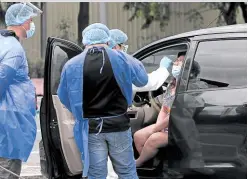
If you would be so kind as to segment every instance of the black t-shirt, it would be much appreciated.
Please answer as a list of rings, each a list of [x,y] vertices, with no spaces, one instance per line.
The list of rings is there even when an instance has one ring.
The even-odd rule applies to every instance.
[[[128,103],[121,90],[115,78],[111,64],[107,53],[104,48],[94,47],[89,49],[86,55],[83,70],[83,108],[84,118],[89,118],[89,133],[96,133],[100,130],[97,127],[103,119],[102,133],[110,132],[117,132],[127,130],[130,126],[130,120],[126,113],[128,107]]]

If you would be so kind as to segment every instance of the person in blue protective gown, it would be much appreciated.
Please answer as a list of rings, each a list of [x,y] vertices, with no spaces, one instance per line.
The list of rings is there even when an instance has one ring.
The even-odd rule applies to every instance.
[[[145,86],[141,87],[136,87],[138,86],[133,85],[133,96],[134,96],[136,92],[153,91],[159,89],[164,83],[170,75],[170,73],[172,69],[172,64],[173,66],[172,60],[165,56],[165,57],[161,59],[160,65],[158,69],[157,69],[151,73],[148,74],[148,82]],[[128,46],[126,44],[128,40],[128,36],[122,31],[118,29],[111,29],[110,32],[111,39],[109,45],[112,49],[118,50],[122,51],[127,52]]]
[[[32,18],[42,12],[33,5],[29,3],[18,3],[10,6],[6,11],[5,20],[7,28],[6,30],[0,30],[0,106],[0,165],[6,169],[9,170],[17,175],[20,175],[22,161],[27,161],[33,147],[36,135],[36,129],[35,116],[36,112],[35,97],[35,89],[28,75],[28,65],[26,56],[23,48],[19,40],[21,40],[32,37],[35,31],[35,26],[32,20]],[[0,179],[12,178],[10,179],[19,178],[6,171],[0,170]]]
[[[138,179],[137,175],[132,143],[132,136],[130,126],[130,120],[126,112],[128,107],[132,105],[132,84],[141,87],[146,85],[148,81],[148,77],[145,68],[141,62],[129,55],[121,51],[112,50],[108,45],[110,41],[110,33],[108,28],[104,24],[96,23],[88,26],[83,32],[83,43],[86,47],[82,53],[68,61],[65,65],[62,71],[61,78],[58,90],[58,96],[67,109],[72,112],[75,119],[74,134],[75,140],[80,151],[83,164],[83,177],[88,176],[89,179],[106,179],[107,175],[107,165],[108,155],[111,160],[115,171],[120,179]]]

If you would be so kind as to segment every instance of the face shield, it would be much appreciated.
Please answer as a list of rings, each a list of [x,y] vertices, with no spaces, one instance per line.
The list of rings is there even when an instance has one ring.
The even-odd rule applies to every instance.
[[[42,14],[41,8],[40,10],[37,6],[36,6],[33,4],[29,2],[25,2],[27,3],[22,3],[23,5],[16,17],[16,19],[22,21],[22,19],[26,17],[27,19],[35,17],[41,14]]]
[[[122,44],[120,44],[121,50],[126,53],[127,53],[128,47],[128,45]]]
[[[7,27],[8,26],[15,26],[24,24],[25,22],[31,18],[35,17],[41,14],[42,12],[40,9],[31,3],[27,2],[23,3],[18,3],[11,5],[7,11],[6,12],[5,19]]]
[[[34,13],[37,15],[40,15],[44,12],[42,10],[33,4],[29,2],[26,3],[27,6],[32,8]]]

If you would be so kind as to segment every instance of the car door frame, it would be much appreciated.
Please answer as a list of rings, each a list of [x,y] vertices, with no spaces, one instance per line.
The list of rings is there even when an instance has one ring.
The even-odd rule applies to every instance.
[[[178,38],[170,40],[158,41],[160,42],[150,45],[146,46],[131,55],[141,61],[147,57],[153,54],[162,50],[171,47],[169,46],[174,46],[182,44],[186,44],[186,42],[188,46],[189,44],[189,38],[185,37],[182,38]]]
[[[46,163],[46,169],[45,174],[49,179],[52,178],[57,178],[62,177],[62,179],[65,174],[66,175],[65,171],[68,170],[64,164],[63,159],[63,153],[60,145],[60,154],[57,153],[53,141],[50,128],[54,128],[57,126],[57,122],[52,118],[51,113],[52,110],[55,110],[53,104],[52,100],[51,87],[51,67],[54,47],[58,44],[62,45],[63,47],[72,49],[73,50],[79,54],[84,50],[79,46],[72,42],[65,40],[53,37],[49,37],[47,41],[46,55],[45,58],[44,81],[44,93],[43,97],[41,101],[40,118],[40,122],[41,130],[43,145],[45,151]],[[59,141],[60,139],[59,135],[58,133]]]

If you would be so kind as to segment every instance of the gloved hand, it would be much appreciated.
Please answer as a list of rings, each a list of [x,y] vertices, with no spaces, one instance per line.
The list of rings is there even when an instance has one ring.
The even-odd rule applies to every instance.
[[[166,68],[169,73],[172,74],[172,70],[173,64],[172,60],[166,56],[165,56],[161,59],[160,63],[160,67]]]
[[[173,64],[172,61],[172,60],[165,56],[165,57],[162,58],[160,62],[160,67],[165,67],[167,69],[171,69]]]

